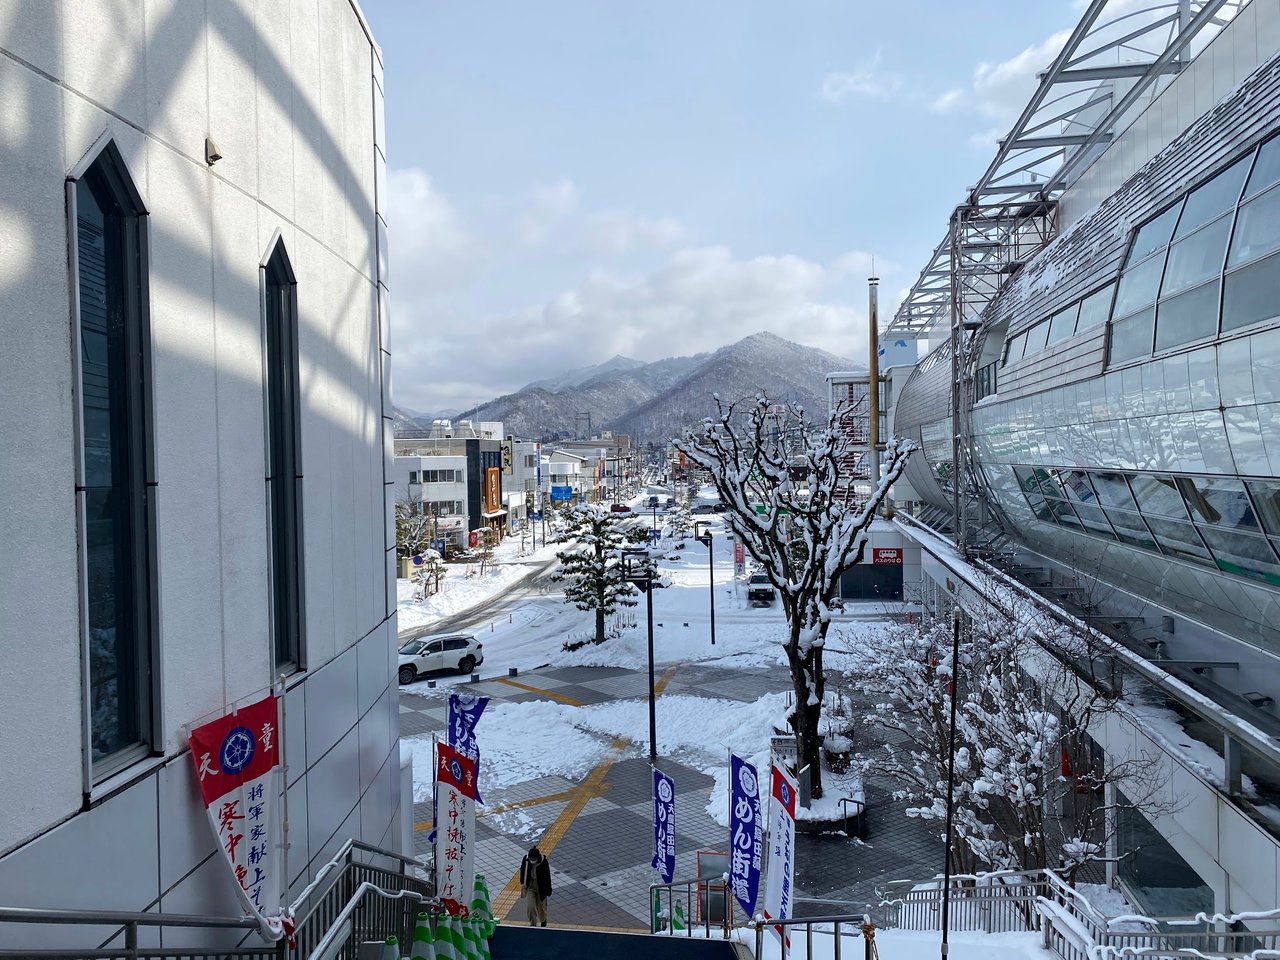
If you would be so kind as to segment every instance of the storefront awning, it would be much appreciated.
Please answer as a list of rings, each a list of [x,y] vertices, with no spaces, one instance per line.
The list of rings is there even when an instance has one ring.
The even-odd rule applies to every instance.
[[[506,508],[491,512],[482,512],[482,518],[489,519],[500,517],[505,515],[509,512],[505,509]]]

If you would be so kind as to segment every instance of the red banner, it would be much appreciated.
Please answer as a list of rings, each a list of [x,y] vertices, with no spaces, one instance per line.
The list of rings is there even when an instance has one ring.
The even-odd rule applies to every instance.
[[[246,910],[257,917],[264,936],[276,941],[292,928],[292,921],[281,910],[283,838],[279,835],[280,786],[278,780],[280,751],[277,697],[272,695],[190,731],[190,748],[201,795],[215,837],[231,869],[238,898]]]
[[[873,564],[890,565],[900,565],[903,563],[902,552],[901,548],[873,548]]]

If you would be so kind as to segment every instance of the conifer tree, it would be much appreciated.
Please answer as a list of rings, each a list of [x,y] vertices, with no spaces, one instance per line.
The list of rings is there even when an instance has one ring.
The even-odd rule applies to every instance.
[[[622,524],[617,514],[598,504],[578,504],[565,511],[566,527],[557,540],[567,546],[556,554],[562,565],[553,580],[565,583],[565,598],[580,610],[593,612],[595,616],[593,643],[604,643],[606,619],[620,607],[636,606],[635,590],[623,577],[622,553],[625,548],[647,542],[647,529]]]

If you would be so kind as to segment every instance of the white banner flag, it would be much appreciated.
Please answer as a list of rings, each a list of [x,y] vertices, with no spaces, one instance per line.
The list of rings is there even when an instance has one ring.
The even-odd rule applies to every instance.
[[[792,917],[794,867],[796,782],[784,769],[774,763],[772,767],[772,783],[770,815],[771,830],[764,907],[765,920],[782,920]],[[775,924],[774,931],[782,938],[784,928]],[[790,941],[788,933],[785,938],[788,945]]]
[[[435,811],[438,821],[435,825],[436,835],[435,859],[437,896],[464,906],[470,904],[474,883],[476,763],[455,749],[444,744],[437,744]]]

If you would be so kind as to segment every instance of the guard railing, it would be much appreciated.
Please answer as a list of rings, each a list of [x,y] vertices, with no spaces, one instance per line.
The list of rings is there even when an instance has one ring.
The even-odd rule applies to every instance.
[[[158,936],[139,936],[144,931],[164,931],[164,940],[173,941],[181,936],[177,931],[190,931],[194,939],[196,930],[203,931],[205,942],[212,938],[209,931],[223,931],[228,942],[241,941],[257,929],[257,921],[248,917],[233,918],[111,911],[71,911],[47,909],[0,907],[0,938],[7,924],[62,926],[72,925],[105,927],[111,929],[109,935],[99,941],[99,948],[81,949],[20,949],[0,944],[0,958],[27,958],[38,957],[42,960],[186,960],[214,960],[221,957],[230,960],[281,960],[280,945],[229,947],[194,946],[189,948],[173,946],[166,947],[140,946],[140,941],[160,941]]]
[[[318,956],[340,960],[354,960],[359,942],[384,939],[393,934],[404,944],[411,943],[416,916],[435,895],[430,868],[415,859],[349,839],[291,905],[296,924],[293,940],[297,948],[290,953],[297,960]]]
[[[717,928],[727,940],[732,923],[733,900],[723,873],[718,873],[687,880],[650,884],[649,889],[650,920],[651,934],[668,930],[674,935],[694,936],[694,928],[702,925],[704,937],[710,938],[712,926],[712,908],[718,905],[720,918]],[[684,931],[676,930],[678,904],[684,904]],[[694,907],[696,903],[701,917],[701,922],[695,921]]]
[[[754,931],[754,957],[758,960],[764,956],[765,935],[771,930],[778,938],[782,960],[787,960],[793,945],[792,940],[803,937],[805,945],[805,959],[814,957],[815,939],[832,938],[832,954],[835,960],[842,960],[844,938],[862,939],[862,960],[879,960],[874,938],[876,927],[868,915],[848,914],[849,915],[790,918],[779,920],[753,919],[745,926]],[[824,948],[818,955],[827,955]]]

